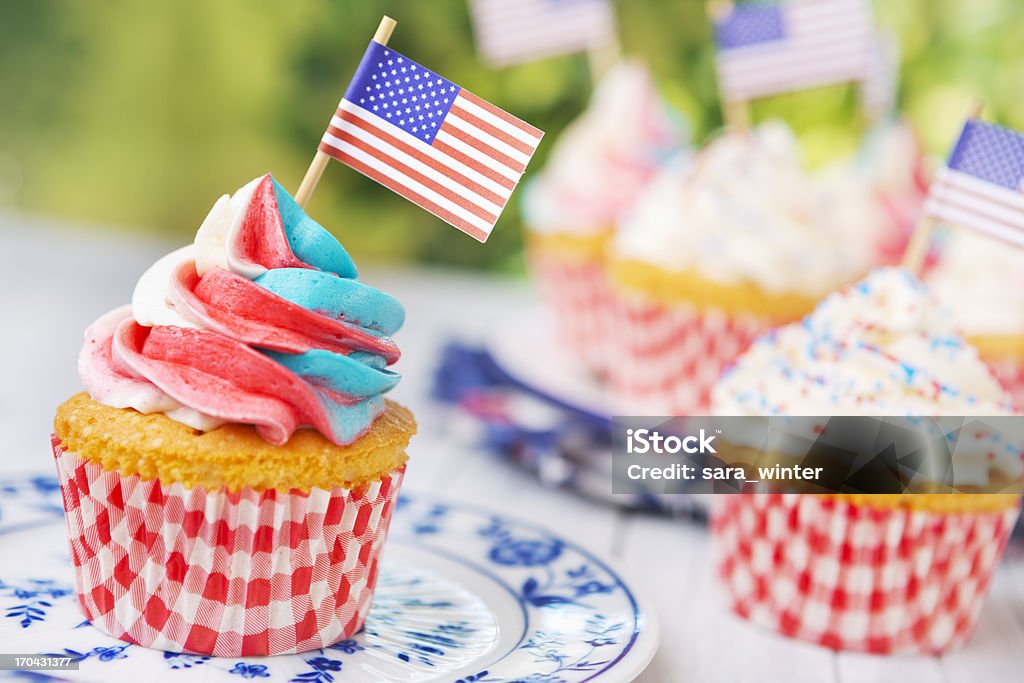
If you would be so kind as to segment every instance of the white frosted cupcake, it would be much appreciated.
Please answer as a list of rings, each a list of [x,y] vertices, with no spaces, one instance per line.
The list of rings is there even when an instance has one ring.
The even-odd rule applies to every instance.
[[[605,276],[605,248],[619,218],[666,159],[679,149],[685,137],[678,118],[661,100],[648,69],[638,62],[624,61],[612,68],[599,84],[588,110],[569,126],[556,143],[545,169],[525,187],[524,204],[530,265],[545,300],[554,314],[557,331],[564,344],[591,370],[602,373],[606,354],[603,342],[607,336],[607,288]]]
[[[690,162],[682,158],[662,171],[624,221],[612,244],[610,275],[616,306],[612,339],[614,360],[609,373],[615,394],[632,409],[658,415],[706,412],[711,389],[724,367],[760,333],[806,314],[823,295],[865,273],[875,261],[879,232],[885,228],[866,184],[847,164],[812,175],[803,166],[795,137],[782,123],[774,122],[759,126],[749,134],[730,133],[714,141]]]
[[[847,495],[752,494],[716,496],[713,525],[717,565],[733,610],[754,623],[835,649],[880,653],[940,653],[965,642],[975,627],[993,572],[1019,513],[1019,495]],[[996,416],[1013,414],[1006,396],[972,347],[955,334],[951,320],[916,279],[903,269],[885,268],[825,299],[811,316],[761,337],[728,371],[713,392],[715,414],[757,416],[787,415]],[[954,461],[953,476],[958,489],[1024,479],[1020,448],[990,435],[976,435],[980,443],[968,445]]]

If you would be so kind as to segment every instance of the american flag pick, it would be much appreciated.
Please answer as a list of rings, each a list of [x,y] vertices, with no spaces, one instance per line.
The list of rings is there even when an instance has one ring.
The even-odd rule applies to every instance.
[[[375,40],[367,50],[319,145],[320,150],[390,189],[482,242],[486,241],[540,141],[544,133]]]
[[[606,46],[617,41],[614,13],[610,0],[470,0],[470,7],[477,45],[482,56],[494,65],[503,66],[559,54],[578,52]]]
[[[744,101],[807,88],[868,79],[878,54],[878,39],[869,0],[791,0],[765,4],[734,5],[714,19],[714,31],[717,45],[716,64],[722,97],[729,102]]]
[[[1024,248],[1024,155],[1024,135],[1009,129],[972,118],[967,120],[944,168],[938,174],[931,187],[924,209],[926,217],[976,230]]]

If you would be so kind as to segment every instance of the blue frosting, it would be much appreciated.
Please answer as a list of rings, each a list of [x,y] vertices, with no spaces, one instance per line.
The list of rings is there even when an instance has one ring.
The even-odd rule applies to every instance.
[[[307,215],[291,196],[277,181],[273,180],[275,196],[289,245],[295,256],[305,263],[326,272],[333,273],[344,278],[357,278],[357,269],[351,258],[341,244],[323,227]]]
[[[254,279],[255,283],[285,299],[312,311],[358,326],[376,336],[388,336],[397,332],[404,322],[405,312],[401,304],[392,297],[357,280],[357,269],[345,249],[326,229],[310,218],[281,185],[274,181],[274,190],[286,237],[293,254],[301,261],[317,269],[289,268],[271,269]],[[268,356],[300,377],[312,388],[324,410],[333,431],[327,436],[337,443],[349,443],[364,433],[384,409],[383,394],[398,385],[400,375],[388,369],[384,358],[369,352],[354,352],[348,355],[315,348],[305,353],[292,354],[261,350]],[[347,400],[339,401],[338,394]]]
[[[365,327],[385,335],[392,335],[403,325],[405,315],[404,309],[399,302],[390,296],[357,280],[340,278],[327,273],[299,268],[278,268],[266,272],[255,279],[257,284],[294,303],[333,318],[341,318],[348,322]]]

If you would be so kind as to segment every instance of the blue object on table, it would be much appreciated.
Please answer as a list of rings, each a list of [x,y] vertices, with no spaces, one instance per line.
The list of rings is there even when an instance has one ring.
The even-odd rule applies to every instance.
[[[474,420],[481,430],[483,444],[487,450],[515,463],[533,473],[543,485],[564,488],[627,509],[706,519],[706,508],[699,497],[683,494],[658,494],[628,495],[611,493],[611,421],[579,410],[516,380],[497,365],[487,351],[452,341],[444,347],[436,373],[433,394],[437,400],[450,405]]]

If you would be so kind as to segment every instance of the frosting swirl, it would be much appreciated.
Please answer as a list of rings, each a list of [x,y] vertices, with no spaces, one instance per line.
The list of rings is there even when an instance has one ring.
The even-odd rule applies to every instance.
[[[880,268],[862,281],[829,296],[804,321],[785,326],[757,340],[722,377],[711,397],[716,415],[890,415],[907,416],[982,415],[992,416],[1013,414],[1006,396],[974,349],[957,336],[946,311],[938,307],[923,284],[902,268]]]
[[[664,161],[683,144],[684,136],[680,120],[659,97],[649,71],[640,62],[624,61],[612,68],[599,83],[588,109],[567,128],[554,147],[546,167],[524,190],[524,211],[531,228],[540,233],[563,232],[585,235],[609,230]]]
[[[268,174],[217,200],[198,232],[194,243],[161,258],[139,279],[130,305],[108,312],[87,329],[78,367],[82,380],[93,399],[109,406],[161,413],[202,431],[210,430],[226,422],[252,424],[267,442],[283,445],[297,428],[312,427],[339,446],[357,440],[384,410],[383,393],[396,386],[400,376],[387,368],[401,355],[390,336],[402,326],[405,311],[395,299],[358,281],[356,267],[337,239],[303,212],[291,196]]]
[[[692,159],[682,158],[670,163],[647,188],[616,234],[613,248],[616,258],[640,261],[673,272],[696,270],[710,280],[729,285],[751,282],[771,293],[797,293],[815,298],[862,275],[871,267],[883,225],[866,182],[847,163],[814,175],[805,170],[795,136],[782,123],[769,121],[748,133],[725,133]]]

